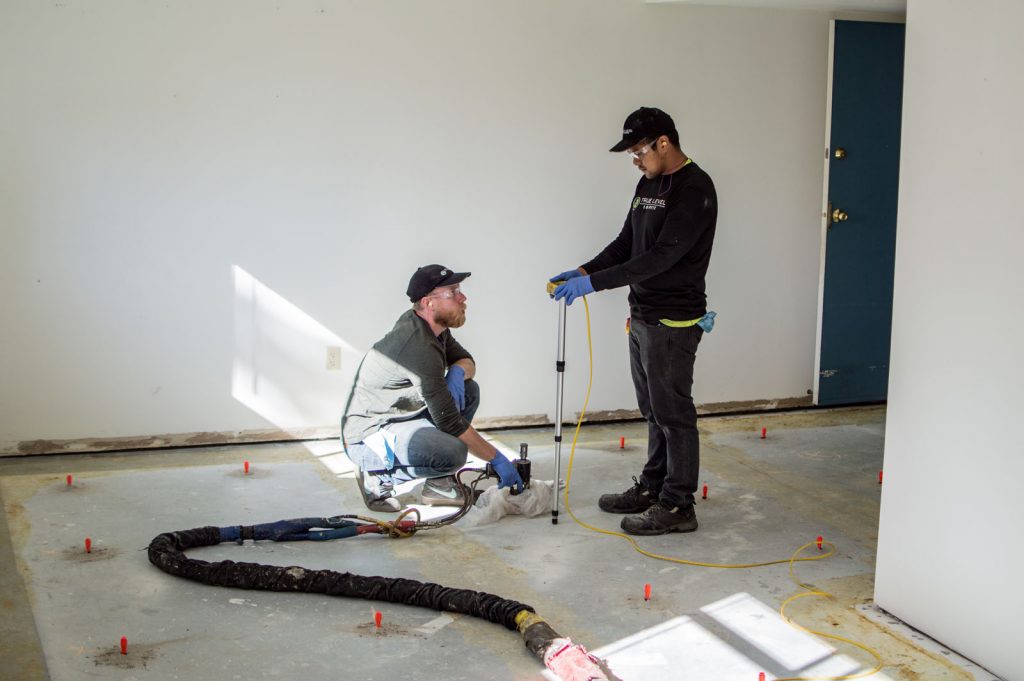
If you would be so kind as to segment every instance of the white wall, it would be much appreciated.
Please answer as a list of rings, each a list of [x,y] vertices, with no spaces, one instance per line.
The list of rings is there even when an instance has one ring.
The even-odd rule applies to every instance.
[[[1024,153],[1024,87],[1024,46],[1019,37],[1024,5],[1008,0],[985,0],[967,4],[950,0],[913,0],[908,8],[901,172],[890,383],[875,599],[880,606],[1007,679],[1024,679],[1020,663],[1019,617],[1024,605],[1021,587],[1024,451],[1021,429],[1024,331],[1022,314],[1024,226],[1019,205]]]
[[[0,180],[1,443],[40,438],[80,438],[336,424],[354,364],[407,305],[403,290],[414,267],[434,261],[469,270],[470,324],[457,335],[476,355],[485,392],[480,416],[553,413],[556,308],[543,293],[545,277],[587,260],[618,232],[637,175],[625,157],[608,153],[628,112],[640,105],[657,105],[674,114],[686,149],[717,181],[722,211],[707,290],[720,324],[699,351],[695,396],[701,402],[804,396],[811,384],[817,283],[828,14],[652,5],[636,0],[412,1],[188,1],[165,3],[9,0],[0,6]],[[623,332],[625,293],[592,295],[595,365],[594,409],[635,408]],[[580,408],[586,379],[583,307],[575,304],[570,313],[566,411]],[[343,372],[324,372],[325,345],[345,347]]]

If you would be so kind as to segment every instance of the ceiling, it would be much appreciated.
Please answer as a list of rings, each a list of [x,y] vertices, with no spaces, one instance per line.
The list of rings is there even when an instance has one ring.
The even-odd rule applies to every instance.
[[[708,6],[778,9],[820,10],[838,12],[877,12],[905,14],[906,10],[907,0],[647,0],[648,3],[681,4]]]

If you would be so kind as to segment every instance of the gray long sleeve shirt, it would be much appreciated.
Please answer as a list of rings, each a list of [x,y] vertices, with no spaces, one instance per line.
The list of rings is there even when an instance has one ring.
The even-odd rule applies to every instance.
[[[346,411],[342,418],[342,434],[347,445],[361,442],[387,423],[422,418],[427,412],[438,429],[455,437],[464,433],[470,425],[461,415],[447,387],[445,377],[448,367],[462,359],[472,359],[471,355],[458,343],[447,329],[439,336],[435,336],[428,324],[411,309],[400,316],[392,330],[372,347],[363,360],[357,373]]]

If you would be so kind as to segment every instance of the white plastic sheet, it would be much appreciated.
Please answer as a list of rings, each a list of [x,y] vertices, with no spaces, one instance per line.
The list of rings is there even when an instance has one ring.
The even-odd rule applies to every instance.
[[[492,487],[484,491],[476,503],[458,523],[457,527],[464,529],[492,523],[507,515],[523,515],[529,517],[535,517],[552,510],[553,506],[552,488],[554,482],[534,479],[530,481],[530,487],[517,495],[509,495],[509,490]]]

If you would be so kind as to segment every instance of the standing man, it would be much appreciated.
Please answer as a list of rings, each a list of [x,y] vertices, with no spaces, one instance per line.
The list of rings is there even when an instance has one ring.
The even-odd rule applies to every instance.
[[[480,436],[470,423],[481,399],[473,358],[454,338],[449,329],[461,327],[466,321],[466,299],[459,286],[471,273],[459,273],[437,264],[417,268],[406,290],[413,307],[401,315],[392,330],[372,347],[361,363],[342,419],[342,441],[347,455],[358,468],[357,477],[365,504],[373,511],[396,512],[403,508],[394,491],[395,483],[426,477],[421,493],[423,504],[462,506],[464,488],[457,483],[454,474],[466,463],[467,451],[492,464],[500,478],[499,487],[522,487],[524,483],[509,460]]]
[[[551,281],[564,282],[555,289],[554,298],[570,304],[577,298],[594,292],[628,285],[631,319],[629,337],[631,372],[640,411],[649,424],[648,457],[639,479],[625,493],[601,495],[598,506],[606,512],[628,514],[621,522],[622,529],[629,534],[646,535],[695,531],[698,525],[693,506],[699,472],[699,440],[692,389],[695,353],[705,329],[710,330],[714,314],[706,310],[705,281],[717,219],[717,195],[711,178],[680,150],[678,133],[670,116],[659,109],[643,107],[626,117],[621,140],[610,151],[627,151],[642,174],[621,232],[600,254],[578,268],[556,275]]]

